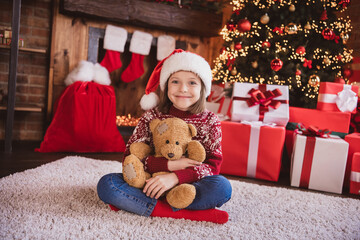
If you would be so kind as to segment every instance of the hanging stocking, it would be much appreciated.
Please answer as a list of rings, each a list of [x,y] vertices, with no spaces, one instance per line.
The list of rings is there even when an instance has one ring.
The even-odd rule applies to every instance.
[[[104,43],[104,49],[106,49],[106,52],[104,57],[100,64],[101,65],[103,66],[110,72],[120,68],[122,65],[120,57],[120,52],[124,52],[124,48],[127,38],[127,32],[124,28],[112,26],[113,25],[107,25],[105,32]]]
[[[143,61],[145,56],[149,54],[153,37],[151,34],[143,32],[137,31],[135,31],[132,36],[130,43],[130,52],[132,52],[132,57],[129,65],[124,71],[121,76],[121,79],[125,82],[130,82],[135,80],[142,76],[144,72]]]
[[[166,35],[162,35],[158,37],[157,42],[157,60],[160,61],[167,57],[168,56],[175,50],[176,46],[176,40],[172,36]]]

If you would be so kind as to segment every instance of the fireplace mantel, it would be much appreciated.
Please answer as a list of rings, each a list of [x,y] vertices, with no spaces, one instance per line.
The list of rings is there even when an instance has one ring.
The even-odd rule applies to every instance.
[[[182,9],[174,6],[139,0],[61,0],[60,9],[61,13],[77,17],[81,16],[106,20],[111,22],[149,28],[189,34],[206,37],[219,36],[219,33],[222,26],[222,14],[216,14],[208,12],[185,9]]]

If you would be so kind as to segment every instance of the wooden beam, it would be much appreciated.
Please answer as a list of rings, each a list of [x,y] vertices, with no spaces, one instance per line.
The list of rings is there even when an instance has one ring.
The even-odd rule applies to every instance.
[[[60,12],[66,14],[77,17],[81,17],[81,16],[106,20],[112,22],[149,28],[158,29],[207,37],[218,36],[222,25],[222,14],[218,14],[202,11],[184,9],[174,6],[138,0],[60,0]]]

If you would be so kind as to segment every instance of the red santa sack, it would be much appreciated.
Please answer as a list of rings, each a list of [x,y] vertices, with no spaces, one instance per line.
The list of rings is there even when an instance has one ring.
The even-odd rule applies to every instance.
[[[56,107],[54,117],[46,132],[44,139],[39,149],[35,149],[35,151],[42,152],[123,152],[125,149],[125,143],[116,125],[116,104],[115,95],[113,87],[99,84],[94,82],[85,82],[77,81],[66,88],[56,103]]]

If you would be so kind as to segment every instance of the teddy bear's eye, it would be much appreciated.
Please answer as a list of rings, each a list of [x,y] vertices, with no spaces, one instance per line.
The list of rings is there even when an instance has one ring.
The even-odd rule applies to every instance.
[[[166,140],[166,144],[169,144],[169,140]]]
[[[179,143],[180,142],[176,141],[176,145],[179,145]]]

